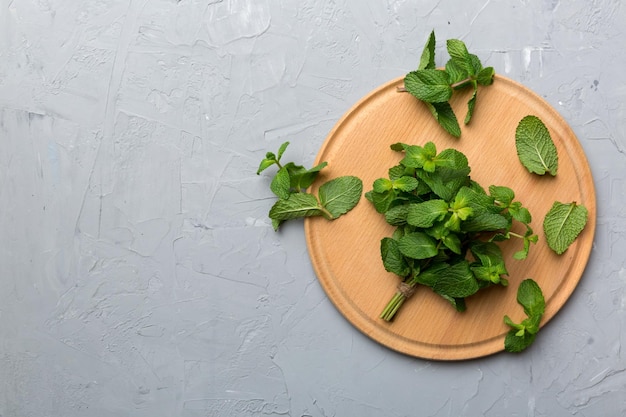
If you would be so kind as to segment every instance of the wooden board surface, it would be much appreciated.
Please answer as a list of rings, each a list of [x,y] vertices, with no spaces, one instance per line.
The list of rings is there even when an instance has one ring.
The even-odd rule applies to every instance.
[[[596,220],[596,205],[594,185],[586,157],[573,131],[554,109],[536,94],[506,77],[496,76],[494,84],[479,90],[474,116],[470,124],[462,127],[462,138],[455,138],[444,132],[434,120],[425,106],[409,94],[395,91],[402,83],[402,78],[394,80],[371,92],[346,113],[329,134],[314,163],[329,162],[316,184],[341,175],[356,175],[364,181],[364,191],[370,191],[375,178],[386,177],[388,168],[398,163],[403,154],[390,150],[389,145],[398,142],[421,145],[433,140],[439,152],[446,148],[456,148],[468,156],[472,178],[486,188],[491,184],[511,187],[516,193],[516,199],[529,209],[534,218],[531,224],[540,241],[532,246],[528,259],[519,262],[511,257],[521,247],[518,239],[501,244],[509,273],[509,287],[494,286],[467,299],[467,311],[460,313],[426,287],[420,287],[414,296],[406,301],[393,322],[387,323],[377,317],[396,290],[399,278],[385,271],[380,256],[380,241],[394,230],[365,198],[348,214],[332,222],[319,218],[305,219],[305,232],[310,257],[321,285],[341,314],[358,329],[376,341],[394,350],[417,357],[439,360],[458,360],[484,356],[503,350],[504,337],[509,328],[501,321],[506,313],[516,322],[526,317],[516,301],[517,286],[525,278],[533,278],[542,287],[547,305],[542,325],[552,318],[569,298],[583,274],[592,246]],[[528,114],[539,116],[548,128],[559,153],[559,170],[557,177],[532,175],[520,164],[515,147],[515,130],[519,121]],[[543,218],[555,200],[583,204],[589,211],[589,223],[573,245],[560,257],[547,247],[542,227]],[[467,94],[458,94],[451,103],[460,121],[465,117]]]

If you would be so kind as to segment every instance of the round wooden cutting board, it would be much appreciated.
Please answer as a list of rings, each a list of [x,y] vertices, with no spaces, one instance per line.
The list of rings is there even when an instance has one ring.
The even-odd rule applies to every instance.
[[[316,184],[343,175],[356,175],[364,181],[364,191],[370,191],[375,178],[386,177],[388,169],[398,163],[404,154],[390,150],[390,145],[397,142],[420,145],[433,140],[439,152],[447,148],[456,148],[468,157],[472,178],[486,189],[490,185],[508,186],[515,191],[517,200],[529,209],[534,218],[531,224],[540,241],[531,247],[529,257],[523,261],[514,260],[512,255],[521,248],[521,241],[516,238],[501,244],[509,274],[509,287],[494,286],[468,298],[466,311],[460,314],[446,301],[426,287],[419,287],[417,292],[405,302],[393,321],[388,323],[377,317],[396,291],[399,277],[384,270],[380,254],[380,241],[394,230],[364,197],[351,212],[334,221],[317,218],[306,218],[305,230],[308,249],[316,274],[327,295],[344,317],[358,329],[376,341],[394,350],[418,357],[439,360],[457,360],[481,357],[503,350],[505,336],[509,329],[502,321],[505,314],[517,322],[526,317],[516,300],[517,287],[524,278],[532,278],[541,286],[547,303],[542,325],[549,321],[566,302],[581,278],[591,251],[596,224],[596,202],[592,175],[583,150],[574,133],[554,109],[535,93],[507,78],[496,76],[493,85],[479,88],[475,111],[470,124],[462,126],[461,138],[450,137],[435,121],[425,105],[409,94],[396,91],[403,83],[402,77],[379,87],[353,106],[335,126],[323,144],[315,163],[328,162]],[[557,177],[532,175],[520,164],[515,147],[515,129],[525,115],[537,115],[546,125],[558,150],[559,165]],[[576,202],[585,206],[589,213],[588,223],[577,239],[563,255],[557,255],[547,246],[542,226],[543,219],[555,200],[565,203]],[[468,93],[457,93],[451,103],[461,123],[465,116]]]

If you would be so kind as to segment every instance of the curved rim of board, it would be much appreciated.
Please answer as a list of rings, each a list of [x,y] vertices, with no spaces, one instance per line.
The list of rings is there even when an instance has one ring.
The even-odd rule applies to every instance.
[[[596,225],[596,200],[592,174],[583,149],[574,133],[557,111],[533,91],[510,79],[496,74],[493,86],[480,87],[473,119],[469,125],[461,126],[462,136],[455,139],[440,128],[423,104],[406,93],[397,93],[404,77],[392,80],[371,91],[346,112],[329,133],[316,158],[315,166],[325,160],[329,164],[310,191],[317,192],[317,187],[326,180],[343,175],[355,175],[363,179],[365,192],[370,190],[373,179],[386,175],[386,169],[398,162],[397,152],[389,151],[389,145],[398,142],[417,144],[432,140],[439,151],[452,147],[467,153],[474,179],[476,165],[480,168],[477,175],[498,178],[495,184],[521,188],[524,192],[515,196],[528,208],[534,204],[532,225],[540,243],[531,247],[528,262],[535,262],[529,271],[540,275],[534,278],[544,290],[546,310],[541,323],[542,328],[562,308],[575,289],[583,274],[591,252]],[[419,301],[408,298],[392,323],[388,323],[378,318],[380,303],[385,304],[393,294],[399,279],[362,277],[358,274],[386,275],[378,252],[380,236],[388,236],[389,227],[366,199],[362,199],[353,211],[332,222],[319,218],[306,218],[305,223],[306,242],[314,270],[322,287],[339,312],[355,327],[370,338],[391,349],[415,357],[436,360],[466,360],[490,355],[504,350],[504,338],[509,329],[502,321],[504,312],[517,322],[523,319],[515,299],[517,286],[526,270],[514,272],[509,277],[510,285],[506,289],[490,291],[500,294],[493,314],[484,312],[492,307],[483,294],[475,303],[469,297],[467,312],[458,313],[450,306],[429,290],[421,292]],[[542,119],[548,128],[559,153],[559,172],[555,177],[547,178],[528,173],[517,160],[514,133],[517,122],[529,111]],[[577,201],[588,209],[588,221],[584,230],[565,253],[558,258],[545,244],[542,223],[546,211],[560,196],[562,202]],[[457,117],[464,114],[467,96],[460,95],[452,98],[451,103]],[[488,166],[489,157],[509,162],[505,171]],[[483,143],[494,135],[506,136],[507,142]],[[543,276],[542,269],[560,276],[555,279]],[[492,181],[480,179],[479,183],[486,188]],[[488,320],[486,332],[480,328]],[[507,268],[514,261],[507,260]]]

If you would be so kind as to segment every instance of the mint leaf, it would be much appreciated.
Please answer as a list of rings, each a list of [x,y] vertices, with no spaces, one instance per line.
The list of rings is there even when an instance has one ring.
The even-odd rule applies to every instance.
[[[505,337],[505,350],[512,353],[518,353],[524,350],[530,346],[534,341],[536,337],[536,334],[532,334],[524,331],[521,335],[517,335],[517,330],[510,330]]]
[[[447,102],[451,97],[453,93],[447,73],[444,71],[436,69],[424,69],[411,72],[406,75],[404,81],[405,89],[414,96],[419,99],[430,103],[439,102]]]
[[[446,43],[448,52],[453,62],[460,68],[468,74],[473,74],[473,70],[472,63],[470,59],[470,55],[464,42],[456,39],[449,39]]]
[[[331,180],[320,186],[318,193],[320,202],[323,208],[329,212],[333,219],[348,212],[357,204],[361,197],[363,186],[362,182],[359,178],[352,176],[343,176]]]
[[[536,116],[530,115],[524,117],[517,126],[515,138],[518,157],[523,166],[527,168],[529,172],[543,175],[547,172],[554,176],[558,173],[558,157],[557,150],[544,123]]]
[[[517,302],[524,308],[524,312],[530,317],[534,317],[543,315],[545,311],[545,302],[542,291],[537,283],[531,279],[526,279],[519,284],[517,295]]]
[[[477,86],[474,81],[474,86],[473,93],[467,104],[468,109],[464,120],[464,124],[469,124],[470,121],[475,107],[477,94]]]
[[[558,254],[564,253],[577,237],[584,228],[587,222],[588,212],[585,207],[574,202],[567,204],[555,201],[553,205],[545,217],[543,223],[543,227],[547,242],[550,248]]]
[[[425,103],[433,116],[440,125],[449,133],[453,136],[458,138],[461,134],[460,127],[457,118],[448,102],[442,102],[440,103]]]
[[[513,201],[515,197],[515,193],[512,189],[508,187],[491,185],[489,188],[489,193],[496,201],[498,203],[503,207],[509,207]]]
[[[403,236],[398,241],[398,247],[401,253],[408,258],[417,259],[425,259],[433,257],[438,253],[437,245],[434,239],[422,232],[414,232]]]
[[[304,217],[324,215],[320,207],[317,199],[314,195],[306,193],[296,193],[291,195],[288,199],[279,199],[272,207],[269,213],[269,217],[273,220],[281,221]]]
[[[442,220],[448,212],[448,204],[446,201],[439,199],[435,199],[420,203],[412,204],[408,206],[406,219],[407,223],[413,226],[424,228],[428,228],[433,226],[434,222]]]
[[[476,81],[477,81],[479,85],[486,86],[490,85],[493,83],[493,79],[495,74],[495,71],[493,67],[487,67],[480,70],[480,71],[477,75]]]
[[[391,272],[403,277],[407,275],[412,271],[405,259],[399,248],[398,242],[391,238],[386,237],[381,240],[381,255],[384,267],[386,271]]]
[[[435,48],[436,44],[435,33],[433,29],[430,35],[422,53],[419,64],[418,69],[435,69],[436,66],[435,61]]]
[[[310,187],[313,183],[322,169],[327,166],[327,162],[323,162],[313,168],[307,169],[302,166],[296,165],[292,162],[284,165],[289,173],[290,183],[290,192],[300,192]]]
[[[414,177],[408,176],[403,176],[391,182],[393,188],[401,191],[408,192],[415,190],[419,184],[418,180]]]
[[[288,168],[283,166],[278,171],[272,180],[270,184],[270,188],[272,192],[280,198],[285,199],[289,198],[290,194],[290,176],[288,170]]]
[[[470,269],[467,261],[463,260],[440,272],[440,276],[439,278],[433,287],[433,290],[439,294],[446,295],[453,298],[465,298],[477,292],[479,288],[478,283]]]

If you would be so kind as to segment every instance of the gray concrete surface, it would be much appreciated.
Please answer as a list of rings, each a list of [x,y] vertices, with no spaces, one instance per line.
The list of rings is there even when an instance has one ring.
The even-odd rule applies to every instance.
[[[626,331],[626,209],[626,32],[626,5],[618,0],[333,0],[0,0],[0,417],[243,416],[339,417],[470,416],[618,416],[626,414],[626,363],[622,349]],[[377,86],[415,68],[424,40],[432,28],[440,39],[460,38],[497,72],[523,83],[549,101],[575,130],[590,160],[598,196],[598,226],[590,262],[576,292],[528,351],[518,356],[499,354],[472,361],[444,363],[421,360],[393,352],[360,334],[337,312],[320,287],[309,260],[301,222],[294,222],[275,234],[266,215],[273,201],[267,177],[254,175],[261,157],[287,139],[292,159],[311,165],[328,131],[353,103]]]

